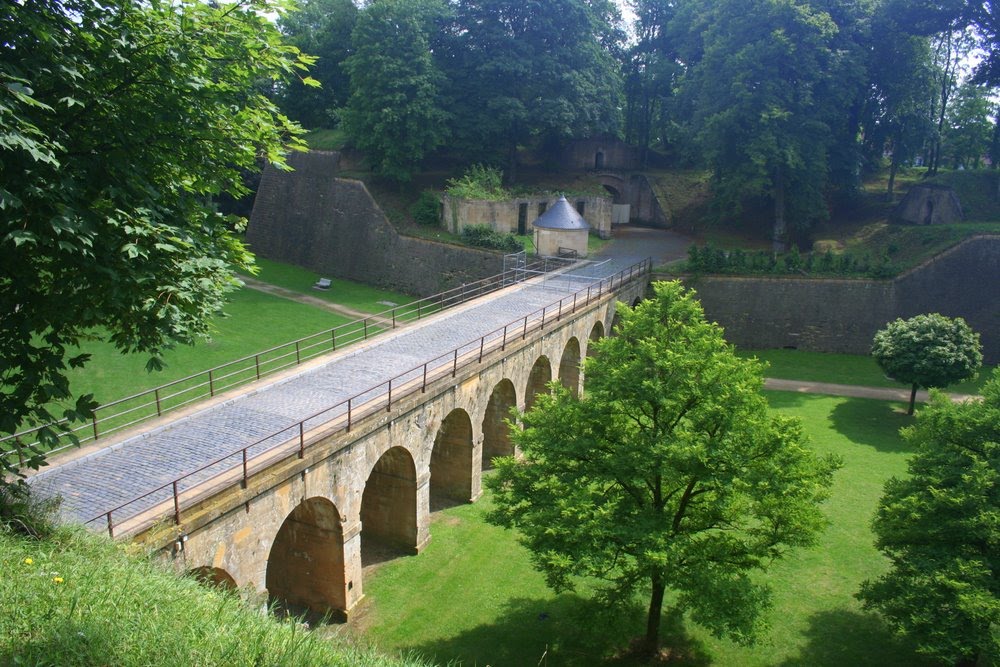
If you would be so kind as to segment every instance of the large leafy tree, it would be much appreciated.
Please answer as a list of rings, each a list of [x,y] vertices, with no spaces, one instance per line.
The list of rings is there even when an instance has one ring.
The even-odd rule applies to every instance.
[[[309,76],[321,86],[308,85],[311,79],[303,77],[294,80],[279,88],[280,106],[287,115],[308,127],[332,127],[338,123],[337,112],[346,104],[350,91],[350,80],[344,64],[351,51],[351,36],[359,11],[352,0],[305,0],[298,3],[297,10],[281,16],[279,26],[287,41],[305,53],[315,57],[317,61],[310,67]]]
[[[775,251],[786,248],[789,224],[804,227],[827,216],[826,191],[829,181],[830,148],[839,134],[834,124],[845,108],[853,106],[864,80],[851,72],[856,60],[843,57],[852,51],[842,47],[837,35],[842,31],[834,19],[836,3],[806,2],[795,0],[754,0],[748,5],[745,1],[700,2],[701,21],[692,25],[705,27],[698,37],[688,37],[680,58],[692,63],[684,85],[694,104],[694,123],[715,176],[714,199],[723,212],[736,214],[747,200],[767,200],[773,207],[773,238]]]
[[[148,352],[154,368],[160,351],[176,343],[189,343],[207,331],[209,318],[221,308],[225,293],[236,286],[233,268],[248,269],[252,259],[236,235],[240,223],[217,214],[210,201],[217,193],[245,194],[241,171],[255,168],[261,158],[281,164],[283,151],[298,131],[261,92],[260,81],[286,77],[304,65],[296,50],[282,45],[276,29],[264,14],[282,10],[282,5],[262,0],[238,3],[36,0],[0,3],[3,50],[0,56],[0,341],[0,435],[58,417],[86,417],[93,406],[88,395],[71,402],[65,367],[83,364],[87,355],[72,356],[72,347],[89,335],[107,336],[122,352]],[[25,466],[42,465],[42,450],[57,434],[43,429],[41,446],[20,451]],[[16,472],[19,466],[3,455],[4,472]],[[60,401],[65,414],[51,414]]]
[[[892,568],[876,580],[864,582],[859,595],[866,608],[880,610],[897,630],[914,638],[920,651],[958,665],[996,664],[1000,657],[1000,635],[997,625],[1000,614],[1000,374],[994,373],[993,379],[984,386],[982,400],[956,404],[938,393],[918,416],[915,425],[902,431],[904,439],[917,450],[909,463],[909,478],[888,480],[873,521],[877,547],[891,560]]]
[[[344,115],[345,127],[357,146],[365,151],[375,173],[405,182],[426,154],[441,144],[447,138],[449,113],[445,111],[440,91],[445,79],[432,57],[430,40],[447,14],[447,6],[441,0],[373,0],[360,14],[352,35],[353,53],[345,63],[351,78],[351,93]]]
[[[617,12],[608,0],[548,0],[544,2],[526,2],[522,0],[456,0],[455,21],[449,38],[442,43],[442,65],[449,78],[450,99],[455,111],[455,139],[477,159],[505,161],[505,178],[516,181],[518,146],[536,138],[560,139],[614,133],[618,131],[621,81],[612,48],[615,44]]]
[[[521,416],[525,428],[512,434],[524,457],[499,459],[497,474],[487,482],[496,494],[496,507],[487,518],[497,524],[517,528],[535,563],[555,590],[573,589],[577,575],[606,580],[608,600],[628,603],[639,590],[648,594],[648,617],[644,645],[651,652],[657,650],[662,609],[669,590],[669,602],[714,633],[750,643],[759,635],[770,600],[768,588],[756,575],[792,547],[811,544],[825,522],[818,505],[826,495],[837,461],[817,457],[806,445],[798,422],[770,413],[762,393],[762,372],[759,362],[738,358],[717,325],[706,322],[699,303],[677,283],[654,283],[655,296],[631,309],[620,304],[621,322],[615,336],[595,342],[585,362],[586,392],[580,399],[553,383],[552,394],[538,397],[532,409]]]
[[[940,388],[974,376],[983,363],[979,335],[970,328],[962,318],[949,318],[937,313],[919,315],[906,320],[900,318],[888,324],[874,335],[871,352],[872,356],[888,377],[911,386],[908,414],[913,414],[917,389],[922,388]]]

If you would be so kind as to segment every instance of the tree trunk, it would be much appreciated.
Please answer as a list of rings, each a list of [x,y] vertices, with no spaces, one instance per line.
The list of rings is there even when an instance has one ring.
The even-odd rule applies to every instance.
[[[910,397],[909,406],[907,414],[912,416],[914,414],[915,400],[918,388],[917,384],[913,384],[911,389],[911,393]]]
[[[886,195],[886,201],[890,203],[893,199],[894,193],[894,184],[896,175],[898,168],[898,164],[896,145],[894,142],[891,162]]]
[[[663,603],[666,583],[660,570],[655,570],[651,577],[652,589],[648,612],[646,634],[644,640],[643,652],[649,655],[654,655],[659,649],[659,630],[661,622]]]
[[[786,240],[787,230],[785,216],[785,191],[783,175],[779,169],[775,177],[774,195],[774,221],[772,250],[776,254],[784,252],[786,248]]]

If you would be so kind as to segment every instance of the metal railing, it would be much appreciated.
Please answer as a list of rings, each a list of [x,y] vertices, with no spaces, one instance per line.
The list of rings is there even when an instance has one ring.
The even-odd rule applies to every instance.
[[[395,403],[412,394],[426,392],[428,385],[441,378],[457,376],[459,370],[482,361],[485,355],[497,350],[504,351],[509,344],[549,325],[649,274],[652,260],[647,259],[577,291],[487,334],[370,388],[241,448],[224,455],[161,486],[87,520],[85,524],[104,523],[110,537],[136,532],[167,516],[176,526],[180,524],[182,510],[220,491],[238,485],[246,489],[250,477],[258,471],[293,456],[303,459],[308,448],[339,430],[350,431],[360,420],[377,412],[389,412]]]
[[[64,421],[25,430],[0,438],[0,456],[16,456],[19,449],[6,443],[16,442],[21,446],[38,441],[38,433],[45,428],[56,430],[60,444],[48,449],[47,453],[54,454],[74,446],[98,440],[231,389],[248,384],[358,342],[525,280],[529,277],[564,268],[566,263],[547,258],[527,266],[511,270],[403,305],[390,308],[378,313],[223,364],[99,406],[94,409],[92,419],[70,429]]]

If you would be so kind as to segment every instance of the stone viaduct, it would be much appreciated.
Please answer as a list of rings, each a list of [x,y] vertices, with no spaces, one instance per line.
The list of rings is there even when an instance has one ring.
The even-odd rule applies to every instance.
[[[131,534],[181,571],[191,571],[220,584],[252,589],[296,608],[306,608],[343,618],[364,596],[364,566],[392,556],[419,553],[431,538],[430,513],[451,503],[473,502],[482,494],[482,478],[494,457],[514,454],[507,419],[512,407],[526,409],[553,378],[576,393],[583,390],[581,363],[593,342],[613,330],[616,302],[637,303],[647,286],[646,275],[540,326],[535,323],[501,343],[498,339],[478,351],[478,359],[427,382],[425,391],[414,391],[344,427],[343,421],[327,423],[304,436],[310,444],[303,451],[293,448],[250,475],[215,481],[211,494],[202,493],[198,501],[174,507],[176,520],[162,519],[152,526],[135,524]],[[171,507],[160,508],[159,515],[170,517]]]

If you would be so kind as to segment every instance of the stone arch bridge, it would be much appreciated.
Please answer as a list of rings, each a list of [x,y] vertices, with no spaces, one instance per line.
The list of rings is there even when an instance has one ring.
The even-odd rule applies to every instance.
[[[512,407],[527,409],[550,380],[557,380],[574,392],[582,391],[581,361],[593,342],[612,331],[617,302],[637,303],[648,285],[648,262],[608,279],[537,280],[504,290],[461,312],[446,311],[424,326],[454,327],[457,320],[497,306],[506,291],[532,291],[550,305],[454,351],[452,361],[404,377],[387,393],[367,396],[344,412],[317,426],[301,421],[280,446],[261,454],[244,454],[233,466],[179,493],[175,481],[172,496],[125,519],[117,518],[114,532],[147,544],[176,567],[224,585],[247,587],[289,604],[344,617],[364,596],[364,566],[394,554],[419,554],[430,538],[430,512],[449,503],[474,502],[482,493],[482,477],[494,457],[514,454],[506,420]],[[357,355],[353,348],[333,356]]]

